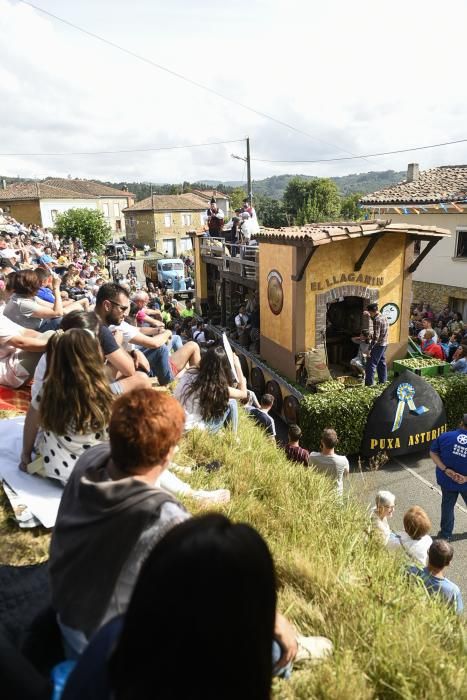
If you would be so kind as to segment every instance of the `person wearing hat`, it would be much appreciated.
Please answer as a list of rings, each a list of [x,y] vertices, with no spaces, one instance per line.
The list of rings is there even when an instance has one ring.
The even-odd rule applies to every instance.
[[[210,206],[206,212],[205,219],[208,229],[209,236],[218,237],[223,236],[224,216],[224,212],[218,208],[215,197],[211,198]]]
[[[467,413],[464,413],[459,429],[443,433],[430,444],[430,456],[436,466],[436,478],[442,493],[440,530],[437,536],[450,541],[454,527],[454,508],[460,494],[467,506]]]

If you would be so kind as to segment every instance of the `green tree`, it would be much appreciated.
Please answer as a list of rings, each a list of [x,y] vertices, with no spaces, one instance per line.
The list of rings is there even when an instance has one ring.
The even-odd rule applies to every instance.
[[[90,251],[101,252],[105,244],[110,240],[111,234],[111,228],[106,222],[102,213],[96,209],[80,208],[75,208],[58,215],[54,225],[54,231],[61,237],[79,238],[82,242],[85,249]]]
[[[277,228],[288,225],[287,216],[281,202],[264,195],[255,195],[253,203],[256,211],[259,223],[266,227]]]
[[[230,196],[230,207],[234,213],[236,209],[242,208],[243,204],[243,200],[247,195],[245,191],[241,188],[237,188],[233,189],[229,196]]]
[[[332,180],[325,178],[315,178],[307,181],[301,178],[295,178],[288,183],[284,196],[284,207],[294,223],[301,225],[309,223],[328,221],[338,219],[340,212],[340,200],[339,191],[336,185]]]
[[[359,200],[363,195],[360,193],[355,193],[347,196],[342,199],[341,204],[341,216],[344,220],[348,221],[361,219],[364,215],[364,210],[359,207]]]

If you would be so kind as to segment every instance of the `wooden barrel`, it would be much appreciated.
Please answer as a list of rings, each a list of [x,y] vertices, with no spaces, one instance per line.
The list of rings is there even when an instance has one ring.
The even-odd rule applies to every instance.
[[[253,390],[256,394],[260,401],[261,396],[265,393],[265,384],[266,386],[264,375],[261,369],[257,367],[253,367],[251,371],[251,385]]]
[[[286,420],[288,424],[299,424],[299,420],[300,406],[298,399],[292,395],[288,395],[283,402],[283,413]]]
[[[280,414],[282,410],[283,400],[281,391],[280,386],[278,382],[274,380],[269,380],[266,385],[266,393],[271,394],[274,398],[274,402],[273,411],[278,414]]]

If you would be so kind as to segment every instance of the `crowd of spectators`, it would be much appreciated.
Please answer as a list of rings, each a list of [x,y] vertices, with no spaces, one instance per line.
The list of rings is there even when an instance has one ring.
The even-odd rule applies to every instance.
[[[440,313],[435,314],[428,304],[419,304],[412,307],[409,328],[409,336],[420,345],[422,353],[428,357],[450,362],[453,371],[463,374],[467,374],[467,325],[463,320],[462,314],[457,311],[453,311],[449,306],[445,306]]]

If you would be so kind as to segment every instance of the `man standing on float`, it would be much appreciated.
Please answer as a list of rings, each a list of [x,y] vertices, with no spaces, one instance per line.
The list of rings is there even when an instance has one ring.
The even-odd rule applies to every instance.
[[[363,313],[371,318],[372,329],[370,329],[370,350],[365,369],[365,385],[369,386],[373,385],[374,379],[374,373],[376,368],[379,383],[383,383],[387,381],[387,368],[385,355],[388,342],[388,334],[389,324],[387,318],[380,314],[377,303],[372,303],[367,306],[367,310]]]

